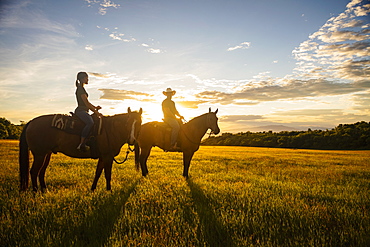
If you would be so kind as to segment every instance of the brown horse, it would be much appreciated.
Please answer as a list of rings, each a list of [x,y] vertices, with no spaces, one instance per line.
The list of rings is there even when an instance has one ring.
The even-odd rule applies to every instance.
[[[183,152],[183,166],[184,164],[183,177],[189,177],[189,169],[191,160],[194,154],[199,148],[203,136],[204,136],[208,129],[211,129],[214,134],[218,134],[220,130],[218,126],[218,119],[216,115],[218,111],[218,108],[215,112],[211,112],[211,107],[208,113],[199,116],[182,125],[179,134],[177,141],[179,148],[178,152]],[[169,151],[170,131],[166,123],[154,122],[150,122],[142,125],[137,143],[135,143],[135,162],[137,167],[141,166],[142,174],[144,176],[148,175],[147,160],[153,146],[157,146],[166,151]]]
[[[20,168],[20,189],[25,191],[28,187],[29,179],[29,174],[31,174],[32,187],[34,191],[38,191],[37,179],[39,179],[42,192],[46,189],[45,178],[45,172],[50,160],[51,154],[59,152],[71,157],[78,158],[96,158],[91,155],[90,151],[82,152],[76,149],[80,141],[80,135],[70,134],[51,126],[52,121],[55,115],[44,115],[31,120],[25,127],[22,132],[20,140],[19,160]],[[119,154],[122,146],[126,143],[133,145],[140,131],[142,109],[138,112],[132,112],[128,107],[128,113],[102,117],[102,128],[100,133],[96,137],[97,142],[98,158],[99,158],[94,179],[91,190],[95,190],[100,176],[104,168],[106,183],[106,189],[111,191],[111,177],[112,165],[114,157]],[[29,150],[31,150],[34,158],[31,170],[29,170]]]

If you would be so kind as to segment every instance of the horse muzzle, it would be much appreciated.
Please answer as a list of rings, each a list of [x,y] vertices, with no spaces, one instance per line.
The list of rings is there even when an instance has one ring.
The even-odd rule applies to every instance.
[[[214,130],[212,128],[211,130],[211,134],[215,134],[216,135],[220,133],[220,129],[218,128]]]

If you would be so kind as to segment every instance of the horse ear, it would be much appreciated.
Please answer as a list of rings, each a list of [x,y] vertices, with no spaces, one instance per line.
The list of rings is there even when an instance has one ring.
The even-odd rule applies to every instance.
[[[129,106],[128,109],[128,113],[131,113],[131,110]]]
[[[211,107],[209,107],[209,114],[211,111]]]
[[[218,107],[215,112],[216,115],[218,112]]]
[[[141,115],[143,111],[142,108],[140,108],[139,113]]]

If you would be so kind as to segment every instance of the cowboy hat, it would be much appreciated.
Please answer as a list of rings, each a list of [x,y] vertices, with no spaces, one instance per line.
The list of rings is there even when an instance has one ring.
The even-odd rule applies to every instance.
[[[169,94],[175,95],[176,91],[171,89],[172,88],[167,88],[166,91],[163,91],[163,94],[167,96]]]

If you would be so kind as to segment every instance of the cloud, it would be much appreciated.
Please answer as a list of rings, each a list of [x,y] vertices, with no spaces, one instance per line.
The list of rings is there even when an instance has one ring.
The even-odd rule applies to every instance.
[[[1,44],[0,55],[2,59],[2,63],[0,71],[1,91],[5,90],[11,97],[19,103],[36,96],[41,103],[44,99],[51,101],[63,96],[53,94],[64,92],[71,70],[74,75],[76,70],[94,64],[84,61],[86,51],[77,44],[76,40],[81,37],[76,30],[73,25],[61,23],[48,19],[46,14],[38,8],[37,4],[32,3],[32,1],[22,1],[18,4],[16,0],[15,3],[10,5],[2,4],[0,25],[2,36],[4,43]],[[14,92],[19,92],[15,94],[20,98],[16,99]],[[45,83],[48,81],[53,81],[53,83]]]
[[[124,38],[125,34],[123,33],[119,33],[118,31],[110,32],[110,30],[111,29],[106,27],[104,28],[100,26],[95,26],[99,29],[102,29],[106,31],[111,33],[108,35],[111,39],[126,42],[137,42],[137,39],[132,37],[128,38]],[[165,53],[166,51],[162,49],[150,47],[152,46],[146,43],[142,43],[137,46],[139,46],[147,48],[145,51],[149,53],[156,54]],[[117,30],[118,28],[116,27],[113,29]]]
[[[103,27],[98,25],[96,28],[101,29],[107,32],[108,34],[109,32],[108,37],[112,39],[112,40],[116,40],[121,41],[127,43],[132,42],[136,42],[137,40],[133,37],[129,37],[125,38],[126,35],[117,31],[118,29],[119,28],[115,27],[112,29],[117,30],[112,32],[111,33],[111,29],[107,27]],[[110,45],[105,45],[103,46],[98,46],[98,48],[109,46]]]
[[[263,116],[259,115],[225,115],[220,117],[220,121],[225,122],[240,122],[256,120],[260,120],[264,118]]]
[[[318,39],[319,39],[324,42],[328,43],[332,43],[348,41],[361,41],[365,40],[369,38],[369,37],[370,36],[365,34],[367,33],[359,32],[344,30],[338,30],[340,31],[335,31],[324,34],[319,36]]]
[[[87,50],[92,51],[93,49],[94,48],[90,45],[86,45],[85,48]]]
[[[186,108],[197,109],[198,109],[198,107],[199,105],[207,102],[208,101],[204,101],[200,100],[202,101],[178,101],[177,103],[182,106]]]
[[[362,121],[369,121],[369,115],[363,112],[359,114],[349,113],[342,109],[296,109],[298,110],[279,111],[264,115],[232,115],[220,116],[220,121],[219,119],[221,129],[227,129],[227,131],[235,132],[250,131],[267,131],[271,128],[284,127],[284,130],[290,130],[289,128],[293,127],[298,130],[307,130],[308,128],[315,129],[329,129],[334,127],[340,123],[353,123],[362,119]],[[278,132],[283,130],[274,130]]]
[[[370,80],[354,82],[352,83],[338,83],[323,79],[318,79],[316,80],[312,79],[304,81],[303,80],[285,79],[278,83],[274,80],[255,83],[250,82],[243,85],[241,90],[233,93],[228,93],[217,91],[204,91],[194,95],[201,100],[206,100],[213,103],[217,103],[225,105],[229,104],[244,105],[252,105],[266,101],[274,101],[286,99],[300,99],[310,97],[337,95],[360,92],[367,90],[370,86]]]
[[[151,48],[146,50],[150,53],[157,54],[165,52],[164,51],[160,49],[157,49]]]
[[[100,0],[85,0],[85,1],[88,5],[88,7],[92,7],[96,5],[98,6],[98,13],[101,15],[106,15],[107,11],[108,8],[112,8],[117,9],[120,7],[120,4],[117,4],[112,1],[108,0],[98,1]]]
[[[370,54],[370,39],[369,20],[368,16],[370,12],[370,5],[364,0],[354,0],[347,5],[347,9],[339,15],[330,19],[316,32],[309,36],[309,40],[301,43],[300,46],[293,50],[293,54],[298,62],[295,72],[308,77],[313,71],[313,76],[318,77],[329,77],[339,81],[344,78],[350,81],[364,80],[369,76],[368,71],[369,66],[368,62]],[[351,68],[355,70],[352,73],[350,70]],[[363,73],[357,73],[363,69]]]
[[[114,40],[122,40],[122,36],[123,38],[124,34],[117,34],[113,33],[108,36],[110,37]]]
[[[125,34],[114,32],[110,34],[109,33],[109,38],[110,36],[113,40],[117,40],[125,42],[132,42],[137,40],[135,38],[125,39],[121,37],[125,36]]]
[[[19,4],[9,5],[3,4],[1,7],[1,14],[0,28],[5,29],[30,29],[32,30],[37,29],[46,33],[57,34],[62,36],[75,37],[79,37],[79,35],[75,28],[70,24],[62,24],[48,19],[44,13],[38,9],[34,9],[31,3],[27,1]]]
[[[360,27],[364,25],[364,22],[361,20],[352,20],[350,21],[342,24],[342,28],[351,28]]]
[[[112,7],[117,9],[120,5],[108,0],[104,0],[101,4],[100,2],[100,6],[104,7],[105,8]]]
[[[126,90],[110,89],[99,89],[103,94],[100,98],[100,99],[117,100],[125,100],[129,99],[134,100],[142,100],[139,98],[143,98],[147,100],[153,98],[153,95],[146,93],[139,92]]]
[[[328,64],[328,63],[332,64],[333,60],[340,61],[345,61],[350,59],[361,60],[358,58],[365,58],[370,55],[370,46],[369,48],[370,43],[368,40],[363,42],[356,42],[349,44],[335,44],[321,45],[319,49],[313,57],[316,62],[322,65]],[[324,58],[331,58],[331,61],[329,61]]]
[[[279,111],[271,114],[265,117],[272,121],[278,119],[280,121],[292,123],[296,126],[298,125],[303,126],[318,126],[319,123],[324,123],[332,126],[325,126],[328,127],[333,127],[339,123],[352,123],[358,121],[368,121],[369,117],[368,112],[360,112],[356,113],[347,111],[343,109],[299,109],[297,110]]]
[[[351,79],[355,81],[364,82],[364,87],[370,87],[369,83],[369,79],[363,79],[365,78],[369,78],[370,76],[370,59],[368,60],[362,60],[356,61],[352,60],[348,60],[344,62],[340,65],[336,66],[336,72],[338,76],[339,77],[347,79]]]
[[[356,109],[360,109],[367,102],[366,95],[370,87],[369,72],[370,63],[369,22],[363,14],[368,12],[364,1],[353,1],[342,14],[330,19],[316,32],[309,36],[307,40],[294,49],[293,54],[298,62],[293,74],[280,78],[272,78],[268,71],[259,74],[248,80],[231,80],[201,79],[194,75],[194,80],[197,86],[193,94],[196,99],[179,101],[178,104],[196,110],[200,104],[214,104],[240,106],[251,106],[266,102],[307,99],[312,101],[319,97],[356,94]],[[154,100],[152,95],[141,95],[131,91],[120,90],[106,91],[102,90],[104,94],[101,99],[119,99]],[[351,115],[342,111],[332,110],[320,111],[320,118],[336,115],[332,119],[350,119],[360,114]],[[240,116],[225,116],[223,121],[227,122],[238,121],[258,121],[267,116],[249,115]],[[239,49],[247,49],[251,47],[251,42],[243,42],[238,45],[230,47],[227,51],[233,51]],[[140,46],[145,47],[146,51],[152,53],[162,53],[162,49],[156,49],[142,42]],[[305,112],[305,116],[314,118],[319,111],[308,111],[298,111]],[[123,36],[118,35],[114,37],[122,38]],[[287,113],[293,116],[294,112]]]
[[[108,75],[100,74],[102,73],[92,72],[88,72],[89,75],[96,77],[105,78],[109,78],[109,76]]]
[[[342,109],[298,109],[300,110],[281,111],[276,112],[271,114],[272,115],[274,115],[295,116],[333,116],[344,113]]]
[[[246,49],[250,48],[251,42],[244,42],[236,46],[228,48],[227,51],[231,51],[239,49]]]
[[[361,111],[364,114],[368,114],[366,115],[370,116],[370,107],[369,109],[370,103],[370,90],[369,90],[366,92],[353,94],[352,99],[355,105],[354,105],[353,109]]]

